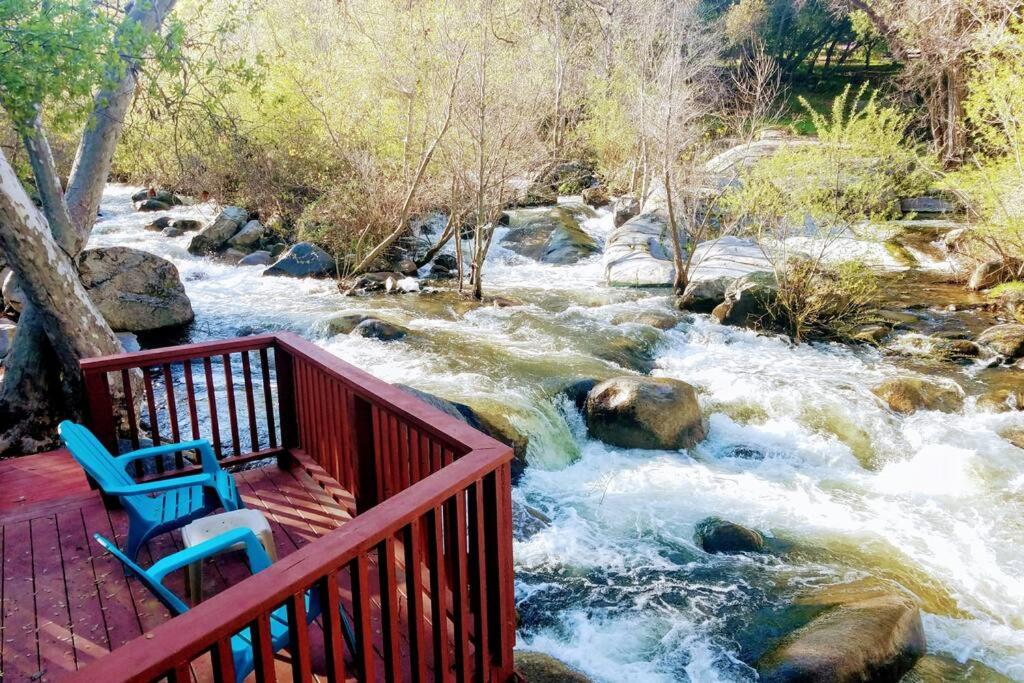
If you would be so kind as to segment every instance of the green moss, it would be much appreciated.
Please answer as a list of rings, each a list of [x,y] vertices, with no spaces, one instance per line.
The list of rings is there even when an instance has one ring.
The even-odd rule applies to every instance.
[[[1020,294],[1024,294],[1024,281],[1012,281],[998,285],[988,291],[988,295],[993,298],[1000,298],[1007,295]]]

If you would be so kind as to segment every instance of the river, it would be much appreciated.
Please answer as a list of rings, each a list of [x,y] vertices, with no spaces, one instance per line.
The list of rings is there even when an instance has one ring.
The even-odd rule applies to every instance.
[[[89,246],[129,245],[167,258],[177,265],[197,316],[189,337],[195,341],[233,336],[241,330],[291,330],[384,379],[476,405],[498,406],[529,439],[528,467],[513,496],[550,516],[551,526],[515,542],[518,607],[523,620],[518,646],[550,652],[601,681],[756,681],[756,674],[746,663],[761,651],[794,595],[810,587],[872,576],[897,582],[920,598],[930,653],[986,666],[959,669],[969,680],[990,680],[993,672],[1024,681],[1024,453],[997,434],[1009,426],[1024,426],[1024,412],[995,414],[976,411],[971,393],[961,413],[925,411],[900,417],[885,409],[869,387],[908,368],[876,350],[829,344],[791,346],[782,340],[719,325],[706,315],[690,316],[669,332],[612,319],[637,311],[672,311],[665,293],[606,287],[599,256],[569,267],[535,263],[495,246],[485,267],[485,291],[523,303],[509,308],[463,306],[449,297],[410,294],[362,298],[343,297],[332,282],[260,277],[261,267],[236,267],[187,254],[188,235],[174,239],[143,229],[156,215],[133,212],[128,186],[110,185]],[[622,450],[588,438],[580,414],[556,390],[574,378],[625,374],[619,363],[639,357],[653,367],[652,374],[685,380],[697,387],[709,428],[707,438],[689,452]],[[764,531],[776,550],[762,555],[707,555],[692,541],[695,523],[711,514]],[[325,333],[325,320],[341,312],[369,311],[412,330],[405,340],[390,343]],[[601,211],[582,227],[600,241],[613,229],[610,214]],[[214,206],[176,207],[170,215],[213,220]],[[973,363],[951,371],[967,389],[983,371]]]

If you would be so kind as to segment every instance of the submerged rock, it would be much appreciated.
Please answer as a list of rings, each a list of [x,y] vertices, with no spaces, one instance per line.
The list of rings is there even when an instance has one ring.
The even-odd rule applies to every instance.
[[[319,247],[309,242],[301,242],[294,245],[281,255],[279,259],[262,273],[263,276],[306,277],[330,277],[336,274],[337,266],[333,258],[325,251]]]
[[[660,449],[674,450],[691,447],[705,437],[701,411],[694,388],[683,381],[667,378],[625,376],[607,380],[597,385],[589,392],[585,406],[585,416],[588,429],[593,437],[612,445],[624,448]]]
[[[78,268],[83,286],[112,329],[116,331],[146,331],[182,325],[193,320],[194,314],[176,268],[171,262],[150,253],[125,247],[108,247],[83,250],[78,259]]]
[[[992,326],[983,331],[977,338],[978,345],[1008,359],[1015,359],[1019,357],[1024,357],[1024,324],[1011,323]]]
[[[199,220],[191,219],[176,219],[170,223],[170,226],[184,232],[195,231],[199,230],[202,226],[202,224]]]
[[[159,200],[155,198],[148,198],[137,203],[135,207],[137,211],[144,212],[163,211],[171,209],[171,204]]]
[[[495,414],[485,414],[463,403],[448,400],[403,384],[396,384],[395,386],[453,417],[513,448],[515,456],[511,466],[513,483],[521,476],[527,465],[526,456],[528,444],[528,438],[511,425],[506,418],[502,423]]]
[[[517,650],[514,654],[514,664],[516,672],[524,683],[591,683],[591,679],[560,661],[549,655],[540,652]]]
[[[962,663],[951,657],[940,655],[925,655],[919,659],[913,668],[901,679],[900,683],[1012,683],[1012,679],[1005,676],[976,660],[968,660]]]
[[[910,414],[920,410],[931,410],[945,412],[955,412],[961,409],[965,393],[954,381],[949,383],[923,378],[900,377],[885,381],[872,388],[872,392],[888,405],[893,411],[903,414]]]
[[[513,499],[512,504],[513,534],[515,540],[525,540],[551,526],[551,519],[545,514],[533,507]]]
[[[640,311],[636,312],[628,312],[618,314],[612,318],[612,324],[617,325],[628,323],[633,323],[647,325],[662,330],[669,330],[675,327],[679,322],[678,316],[670,313],[657,311]]]
[[[408,330],[400,326],[375,318],[367,318],[354,327],[351,334],[368,338],[376,339],[382,341],[394,341],[402,339],[408,334]]]
[[[191,254],[198,255],[216,254],[226,249],[228,240],[233,237],[248,220],[249,212],[240,207],[230,206],[223,209],[214,222],[197,233],[189,243],[188,250]]]
[[[156,231],[162,231],[172,225],[172,219],[168,216],[161,216],[145,226],[145,230]]]
[[[764,538],[759,532],[737,524],[723,520],[717,517],[709,517],[698,523],[695,529],[695,542],[708,553],[761,552],[764,548]]]
[[[823,608],[822,612],[803,627],[792,633],[757,662],[760,680],[769,683],[850,683],[868,681],[899,681],[926,651],[926,640],[918,605],[913,599],[892,589],[871,585],[867,581],[830,588],[800,600],[801,604]]]

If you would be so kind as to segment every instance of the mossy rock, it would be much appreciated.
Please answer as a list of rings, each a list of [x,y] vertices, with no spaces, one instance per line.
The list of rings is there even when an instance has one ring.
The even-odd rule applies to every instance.
[[[764,537],[758,531],[715,517],[709,517],[699,522],[695,528],[695,542],[706,552],[715,554],[721,553],[760,552],[764,550]]]
[[[514,656],[514,665],[517,673],[525,683],[591,683],[591,679],[564,663],[547,654],[531,651],[515,651]]]
[[[954,383],[947,383],[922,378],[900,377],[885,381],[872,388],[872,392],[888,405],[893,411],[903,414],[910,414],[920,410],[931,410],[945,412],[956,412],[962,408],[964,395],[962,389]]]

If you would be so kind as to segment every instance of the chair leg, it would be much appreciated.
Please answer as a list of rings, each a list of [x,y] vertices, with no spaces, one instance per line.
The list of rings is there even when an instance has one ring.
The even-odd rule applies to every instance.
[[[130,523],[126,551],[126,555],[135,562],[137,559],[137,555],[143,545],[151,535],[145,531],[139,531],[138,525]]]

